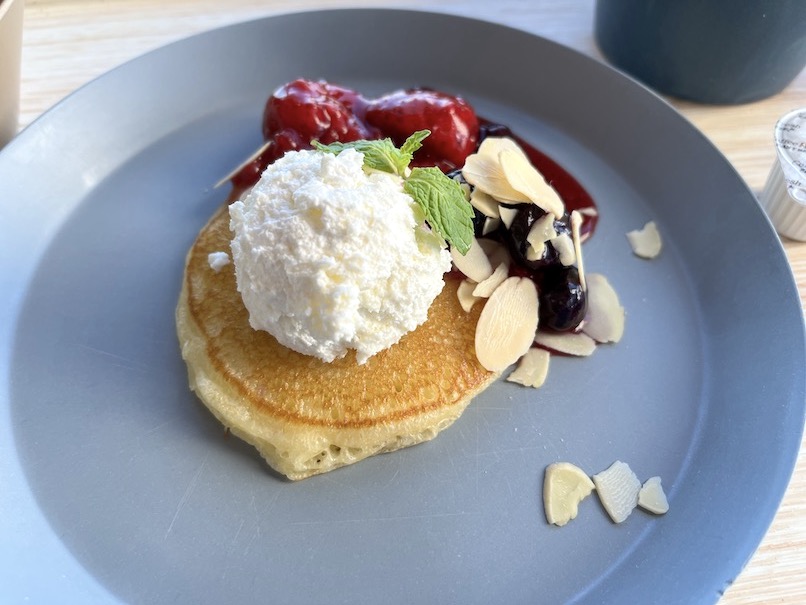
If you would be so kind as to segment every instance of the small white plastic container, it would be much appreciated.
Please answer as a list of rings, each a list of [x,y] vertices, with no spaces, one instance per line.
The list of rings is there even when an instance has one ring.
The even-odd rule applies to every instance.
[[[774,164],[761,195],[760,202],[779,234],[795,240],[806,241],[806,108],[801,108],[786,114],[776,124],[774,135],[778,161]]]

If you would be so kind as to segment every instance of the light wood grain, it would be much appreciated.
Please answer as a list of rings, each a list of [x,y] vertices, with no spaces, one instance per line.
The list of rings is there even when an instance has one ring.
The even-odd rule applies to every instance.
[[[277,0],[29,0],[26,8],[22,73],[21,126],[25,126],[75,89],[127,60],[165,44],[211,28],[281,12],[347,6],[403,6],[398,2]],[[778,604],[799,605],[806,603],[806,460],[803,446],[791,484],[766,538],[741,575],[720,601],[724,605]],[[806,71],[782,93],[764,101],[736,107],[711,107],[675,101],[671,102],[720,149],[754,191],[760,191],[774,159],[772,128],[778,118],[792,109],[806,105]],[[594,0],[539,0],[523,1],[447,0],[440,3],[438,10],[482,18],[531,31],[601,59],[592,36]],[[784,240],[784,244],[803,301],[806,297],[806,244]],[[415,0],[405,3],[406,7],[434,10],[430,2]]]

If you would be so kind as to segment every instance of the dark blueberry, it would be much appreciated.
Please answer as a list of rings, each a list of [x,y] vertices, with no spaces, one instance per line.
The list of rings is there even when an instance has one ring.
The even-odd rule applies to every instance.
[[[456,168],[451,170],[446,173],[446,176],[454,180],[463,186],[467,185],[468,191],[473,191],[473,186],[468,183],[463,174],[461,168]]]
[[[566,234],[571,236],[570,215],[566,212],[561,219],[556,219],[554,222],[554,227],[555,231],[559,234]]]
[[[474,230],[474,235],[477,239],[483,237],[483,232],[487,217],[484,214],[474,207],[473,208],[473,214],[472,222]]]
[[[514,138],[514,134],[509,127],[499,124],[491,122],[482,122],[479,129],[479,134],[478,138],[479,144],[487,137],[503,137]]]
[[[540,326],[557,331],[567,331],[575,328],[580,324],[584,317],[587,305],[586,295],[580,283],[578,269],[573,266],[568,267],[556,264],[541,271],[538,277],[539,307]]]

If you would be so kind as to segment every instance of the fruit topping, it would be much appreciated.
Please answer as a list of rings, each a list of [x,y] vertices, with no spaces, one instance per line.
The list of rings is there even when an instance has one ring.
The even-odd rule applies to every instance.
[[[417,130],[430,129],[432,134],[415,157],[415,166],[437,166],[445,171],[462,166],[467,156],[475,150],[478,138],[479,124],[477,116],[471,106],[461,98],[433,90],[420,88],[393,92],[369,102],[366,111],[366,122],[381,131],[399,145],[410,135]]]
[[[347,89],[327,83],[297,79],[277,89],[267,102],[263,118],[263,135],[266,140],[274,140],[278,157],[287,151],[309,147],[310,141],[317,140],[323,143],[342,142],[377,138],[380,133],[361,121],[355,111],[362,103],[360,95]]]
[[[578,268],[574,266],[564,266],[560,264],[554,264],[541,272],[537,280],[540,286],[540,326],[546,328],[557,331],[564,331],[576,328],[582,321],[586,314],[588,297],[580,282]]]
[[[298,79],[278,88],[266,103],[263,122],[264,144],[232,178],[233,185],[245,189],[255,183],[264,169],[288,151],[312,147],[335,154],[351,148],[363,154],[365,170],[389,172],[400,178],[404,189],[417,203],[424,228],[418,236],[448,242],[455,271],[465,276],[456,295],[467,312],[479,301],[487,299],[476,333],[477,356],[483,366],[497,372],[529,352],[516,377],[526,375],[525,382],[542,383],[543,364],[536,371],[533,363],[549,350],[576,355],[592,354],[596,342],[612,342],[621,338],[625,315],[611,286],[594,277],[596,303],[591,310],[580,244],[591,234],[599,214],[588,193],[561,166],[517,137],[508,127],[478,118],[469,103],[458,97],[425,88],[402,89],[371,100],[352,89],[320,81]],[[539,326],[538,340],[545,349],[531,347]]]

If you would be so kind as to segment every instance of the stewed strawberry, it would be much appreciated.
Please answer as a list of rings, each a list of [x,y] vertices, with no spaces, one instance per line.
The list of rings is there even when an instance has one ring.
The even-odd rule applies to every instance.
[[[297,79],[279,88],[269,99],[265,108],[263,122],[263,135],[267,141],[281,132],[295,140],[291,145],[303,145],[307,147],[311,140],[315,139],[324,143],[331,143],[337,141],[346,142],[361,139],[370,139],[377,138],[379,133],[362,122],[356,114],[355,108],[362,104],[360,95],[352,90],[322,82]]]
[[[432,132],[415,156],[415,165],[437,165],[445,171],[462,166],[466,157],[475,150],[479,131],[479,121],[472,107],[459,97],[428,89],[412,89],[393,92],[369,102],[366,112],[366,121],[391,138],[396,145],[400,145],[415,131],[427,129]]]

